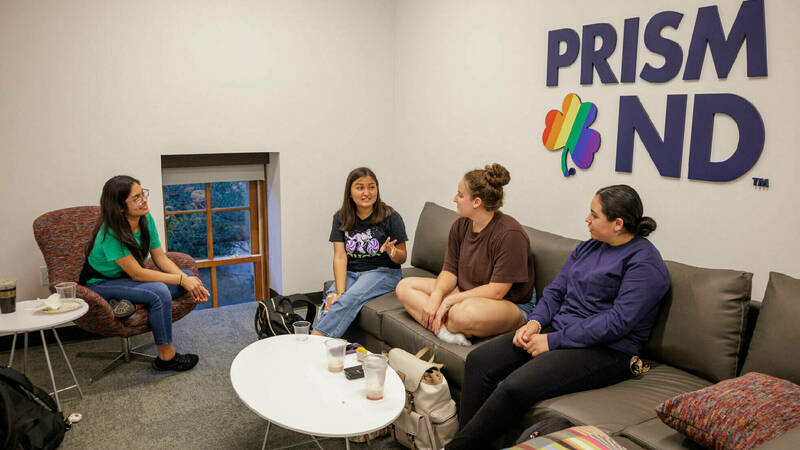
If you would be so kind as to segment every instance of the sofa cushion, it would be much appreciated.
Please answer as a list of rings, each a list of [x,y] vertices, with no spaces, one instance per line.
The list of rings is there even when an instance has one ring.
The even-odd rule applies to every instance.
[[[709,385],[708,381],[686,372],[663,364],[656,364],[649,372],[608,387],[565,395],[542,401],[526,413],[524,423],[535,423],[545,418],[557,416],[564,417],[576,424],[592,424],[611,434],[618,432],[631,424],[639,423],[656,417],[655,408],[665,400],[685,392],[700,389]]]
[[[665,424],[657,417],[641,423],[635,424],[624,429],[614,436],[617,441],[623,443],[625,438],[633,442],[642,447],[663,450],[692,449],[703,449],[700,445]]]
[[[682,394],[664,402],[658,407],[657,412],[663,422],[703,446],[719,448],[752,448],[781,435],[793,428],[800,426],[800,386],[788,381],[755,372],[751,372],[743,376],[721,382],[701,390]]]
[[[449,384],[460,389],[463,384],[464,368],[467,355],[470,351],[493,338],[477,339],[472,339],[473,346],[462,346],[443,342],[432,333],[417,322],[404,310],[387,311],[383,317],[383,339],[388,346],[401,348],[411,353],[415,353],[424,346],[433,349],[435,362],[444,364],[442,371],[447,379]]]
[[[671,288],[663,300],[650,338],[643,351],[644,356],[696,374],[715,382],[736,376],[743,350],[743,340],[751,288],[752,274],[740,271],[702,268],[666,261],[671,279]]]
[[[414,242],[411,256],[411,265],[427,270],[435,274],[439,273],[442,269],[447,248],[450,229],[453,223],[458,217],[456,212],[430,202],[426,202],[420,215],[414,237]]]
[[[800,362],[795,358],[787,357],[787,346],[796,346],[800,341],[800,327],[798,323],[800,319],[800,280],[779,273],[771,272],[766,290],[742,372],[761,372],[780,378],[786,379],[800,385]]]
[[[551,233],[524,226],[529,238],[532,252],[534,259],[535,283],[537,298],[541,298],[544,288],[553,281],[572,252],[580,241],[568,238]]]

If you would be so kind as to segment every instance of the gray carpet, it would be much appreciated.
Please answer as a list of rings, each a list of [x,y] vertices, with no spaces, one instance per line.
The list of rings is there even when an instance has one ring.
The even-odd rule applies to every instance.
[[[100,339],[68,342],[63,345],[83,390],[84,398],[80,399],[76,389],[60,393],[62,408],[66,414],[79,411],[84,419],[68,431],[61,449],[160,448],[233,449],[261,448],[267,423],[250,410],[238,399],[230,383],[229,368],[237,352],[256,340],[253,325],[255,304],[247,303],[216,309],[194,311],[174,324],[173,337],[178,351],[200,354],[200,362],[193,370],[181,373],[162,373],[154,371],[148,363],[136,362],[124,364],[93,384],[88,383],[88,378],[107,364],[101,360],[77,357],[77,353],[85,351],[119,350],[119,339]],[[28,375],[32,382],[48,391],[52,389],[42,347],[31,349],[28,356]],[[69,372],[49,330],[46,337],[59,388],[72,384]],[[309,437],[272,425],[268,447],[276,448],[304,441]],[[351,448],[396,449],[403,448],[389,438],[382,438],[367,444],[351,443]],[[134,338],[134,345],[150,344],[142,349],[145,353],[156,354],[150,333]],[[344,439],[321,440],[324,449],[345,449]],[[22,371],[22,351],[15,355],[14,367]],[[0,360],[4,365],[9,358],[8,351],[0,353]],[[294,447],[300,449],[319,448],[312,443]]]

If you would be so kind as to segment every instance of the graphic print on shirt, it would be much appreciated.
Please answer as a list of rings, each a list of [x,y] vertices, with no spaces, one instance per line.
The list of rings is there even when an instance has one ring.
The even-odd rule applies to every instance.
[[[371,228],[361,232],[355,232],[345,231],[345,249],[349,257],[363,258],[379,256],[380,242],[372,235],[372,230]]]

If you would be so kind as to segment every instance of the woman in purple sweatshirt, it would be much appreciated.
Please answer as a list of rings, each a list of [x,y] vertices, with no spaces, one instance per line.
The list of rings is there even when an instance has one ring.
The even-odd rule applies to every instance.
[[[659,252],[645,237],[657,228],[655,221],[643,215],[642,202],[634,189],[626,185],[616,185],[600,189],[592,200],[590,213],[586,219],[591,237],[576,247],[552,283],[544,289],[542,297],[521,328],[491,341],[469,353],[466,362],[459,431],[446,449],[486,448],[533,405],[542,400],[565,394],[608,386],[627,379],[631,374],[631,361],[648,339],[658,311],[659,304],[670,285],[669,274]]]

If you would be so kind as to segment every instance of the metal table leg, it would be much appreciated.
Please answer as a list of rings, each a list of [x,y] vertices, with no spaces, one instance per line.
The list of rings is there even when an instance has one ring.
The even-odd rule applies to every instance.
[[[14,333],[12,340],[12,344],[11,349],[9,360],[7,365],[8,367],[12,367],[14,358],[15,348],[17,336],[17,333]]]
[[[24,332],[24,349],[23,368],[23,372],[27,377],[27,372],[28,340],[28,332]]]
[[[45,339],[44,330],[39,330],[42,341],[42,344],[46,358],[47,363],[49,372],[54,390],[53,394],[57,403],[58,411],[61,411],[60,403],[58,395],[58,392],[55,381],[50,358]]]
[[[66,363],[75,383],[75,387],[78,389],[81,399],[83,399],[83,395],[77,379],[71,366],[59,337],[54,327],[52,330],[56,340],[64,358]]]
[[[265,450],[268,438],[271,422],[267,421],[267,427],[266,431],[262,445],[262,450]]]

